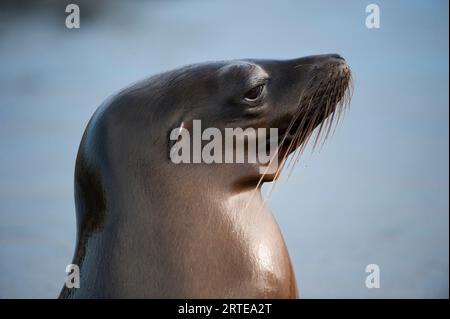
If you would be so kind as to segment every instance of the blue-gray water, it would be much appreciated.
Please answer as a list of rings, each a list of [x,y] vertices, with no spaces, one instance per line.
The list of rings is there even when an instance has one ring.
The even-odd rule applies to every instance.
[[[0,297],[56,297],[65,279],[65,266],[71,262],[75,237],[73,186],[74,161],[82,133],[92,113],[107,96],[132,82],[157,72],[195,62],[237,58],[292,58],[311,54],[339,52],[347,59],[354,73],[355,91],[350,112],[320,152],[305,154],[289,180],[281,181],[270,203],[284,234],[296,272],[301,296],[308,298],[448,297],[449,205],[449,128],[448,1],[376,1],[381,10],[381,28],[376,30],[365,28],[365,8],[369,1],[198,1],[143,1],[101,4],[90,10],[81,9],[81,30],[69,30],[64,27],[65,10],[51,11],[44,5],[25,10],[0,6]],[[364,266],[377,263],[381,270],[381,288],[366,289]]]

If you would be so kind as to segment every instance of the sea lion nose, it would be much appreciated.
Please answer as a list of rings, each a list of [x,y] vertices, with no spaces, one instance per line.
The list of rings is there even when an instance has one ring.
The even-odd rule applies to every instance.
[[[341,55],[337,54],[330,54],[326,55],[322,55],[317,61],[314,68],[316,71],[319,70],[327,71],[331,69],[332,70],[337,70],[347,72],[350,70],[348,65],[346,61]]]
[[[332,54],[328,54],[316,55],[308,56],[296,59],[290,61],[295,68],[300,68],[298,67],[304,68],[309,66],[315,69],[320,68],[325,65],[332,63],[341,64],[345,65],[346,63],[345,59],[339,54],[334,53]]]
[[[343,61],[345,61],[345,57],[344,59],[341,55],[337,54],[330,54],[329,57],[332,58]]]

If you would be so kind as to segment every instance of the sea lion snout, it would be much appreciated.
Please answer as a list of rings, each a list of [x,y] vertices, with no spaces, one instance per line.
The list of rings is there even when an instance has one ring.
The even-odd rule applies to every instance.
[[[335,53],[336,54],[330,54],[330,57],[342,60],[346,61],[344,60],[346,59],[339,54]]]
[[[323,80],[323,79],[333,74],[330,73],[350,73],[350,69],[345,59],[341,55],[337,54],[325,54],[323,55],[317,55],[304,57],[290,61],[291,66],[301,77],[305,78],[308,84],[313,84],[316,79]],[[309,87],[307,84],[305,88]]]
[[[308,57],[298,59],[298,64],[294,67],[300,67],[304,66],[311,65],[313,72],[322,71],[328,71],[332,70],[339,71],[348,71],[350,70],[345,58],[338,54],[328,54],[324,55],[319,55]]]
[[[333,53],[335,54],[328,54],[312,55],[298,58],[294,60],[295,64],[301,64],[306,65],[317,64],[335,61],[336,62],[346,62],[345,58],[343,56]]]
[[[289,154],[297,150],[302,151],[316,127],[316,136],[312,138],[315,146],[321,136],[326,139],[333,123],[337,121],[349,103],[352,89],[351,72],[346,60],[340,54],[324,54],[304,57],[288,61],[289,70],[295,71],[292,76],[293,87],[285,92],[294,96],[285,105],[280,127],[280,143],[282,147],[281,156],[282,160]]]

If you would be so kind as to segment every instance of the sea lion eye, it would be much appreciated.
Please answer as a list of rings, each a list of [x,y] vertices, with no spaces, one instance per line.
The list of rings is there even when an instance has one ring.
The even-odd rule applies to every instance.
[[[252,102],[256,100],[260,97],[264,87],[264,84],[261,84],[251,89],[245,93],[244,98],[245,101]]]

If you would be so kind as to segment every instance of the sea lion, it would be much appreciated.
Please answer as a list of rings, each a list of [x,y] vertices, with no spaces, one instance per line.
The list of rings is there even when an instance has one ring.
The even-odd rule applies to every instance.
[[[298,298],[296,282],[289,255],[280,230],[270,210],[265,204],[260,192],[261,183],[276,179],[289,154],[303,149],[317,126],[316,142],[321,134],[326,136],[335,117],[343,111],[351,82],[351,71],[342,56],[333,54],[312,56],[289,60],[236,60],[195,64],[148,78],[129,87],[110,98],[99,107],[88,124],[81,141],[75,167],[75,195],[77,219],[77,241],[73,262],[80,267],[80,288],[62,288],[60,298]],[[171,129],[199,118],[205,126],[219,128],[238,127],[279,128],[278,170],[269,174],[260,173],[257,163],[176,165],[168,157]]]

